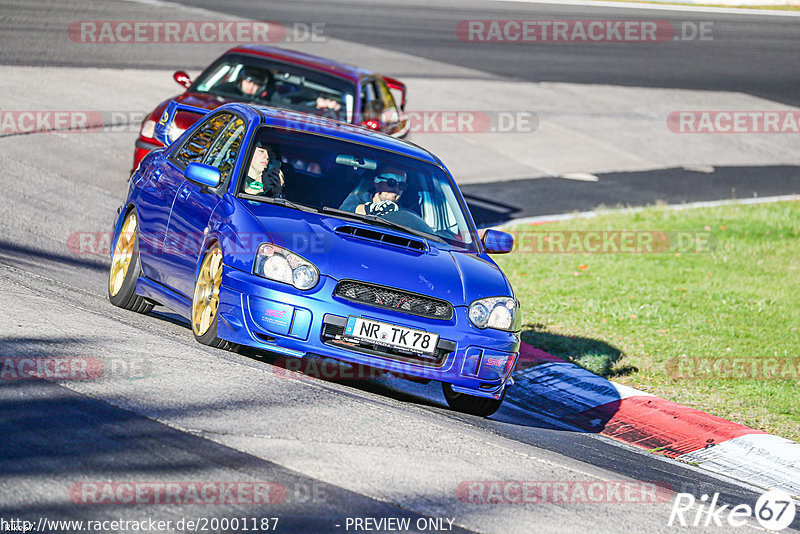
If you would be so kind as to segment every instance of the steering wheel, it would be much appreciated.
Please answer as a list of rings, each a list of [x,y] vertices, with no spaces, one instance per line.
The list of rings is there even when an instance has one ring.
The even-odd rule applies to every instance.
[[[380,216],[389,221],[401,224],[415,230],[421,231],[426,233],[435,234],[432,228],[420,217],[414,213],[401,208],[401,210],[389,212]]]

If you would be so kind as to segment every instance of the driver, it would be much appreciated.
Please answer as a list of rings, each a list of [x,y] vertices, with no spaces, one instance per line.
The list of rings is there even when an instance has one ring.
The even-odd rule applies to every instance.
[[[244,192],[253,195],[264,195],[276,198],[284,198],[283,190],[285,179],[281,166],[281,160],[279,148],[275,145],[258,141],[244,181]]]
[[[344,201],[340,207],[341,210],[348,211],[360,214],[384,215],[391,212],[400,210],[397,202],[407,186],[407,179],[405,170],[394,167],[388,167],[379,174],[374,177],[373,185],[368,191],[359,193],[351,193]]]
[[[220,85],[218,89],[226,93],[232,94],[238,97],[265,97],[270,84],[271,72],[255,67],[247,66],[242,69],[236,82],[230,82]]]

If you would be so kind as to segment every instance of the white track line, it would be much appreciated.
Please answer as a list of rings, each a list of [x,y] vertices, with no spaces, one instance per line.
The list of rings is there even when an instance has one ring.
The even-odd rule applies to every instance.
[[[581,212],[539,216],[515,219],[499,225],[493,228],[505,228],[521,224],[527,224],[553,222],[584,218],[593,218],[603,214],[618,211],[625,213],[636,213],[656,207],[660,207],[677,211],[698,208],[705,208],[740,204],[747,205],[800,200],[800,194],[789,195],[713,201],[707,201],[661,206],[654,205],[641,207],[625,208],[618,210],[611,209],[600,211],[596,210]]]
[[[800,17],[800,12],[789,11],[716,7],[685,5],[630,3],[624,2],[581,0],[490,0],[488,1],[539,4],[549,4],[563,6],[572,6],[629,9],[675,11],[716,14],[722,14],[791,17]],[[775,5],[767,3],[750,4],[753,5]]]

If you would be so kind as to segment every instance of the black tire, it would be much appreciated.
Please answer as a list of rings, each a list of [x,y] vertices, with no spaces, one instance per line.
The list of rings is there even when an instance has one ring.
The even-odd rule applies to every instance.
[[[496,399],[487,398],[455,392],[450,383],[442,383],[443,391],[445,397],[448,404],[452,409],[460,412],[483,417],[487,417],[495,413],[501,406],[505,396],[506,391],[504,390],[500,398]]]
[[[221,250],[218,244],[214,243],[206,252],[203,257],[200,270],[196,279],[191,311],[191,319],[192,329],[194,337],[199,343],[213,347],[225,350],[236,348],[234,344],[217,337],[217,330],[219,315],[218,311],[219,303],[219,292],[221,285],[216,287],[216,294],[212,297],[216,299],[216,305],[210,325],[203,331],[204,326],[197,319],[199,310],[200,296],[200,288],[198,287],[201,283],[206,265],[212,255],[218,252],[221,257]],[[221,276],[222,265],[220,257],[218,269],[220,270],[220,280]]]
[[[139,255],[138,240],[138,218],[135,210],[131,210],[126,216],[119,234],[114,244],[114,252],[109,273],[109,282],[107,287],[109,301],[116,306],[132,311],[145,314],[150,312],[154,308],[154,303],[135,293],[136,283],[142,271]],[[128,249],[131,245],[130,258],[126,268],[120,266],[121,258],[127,255],[123,249]],[[125,244],[125,239],[131,239],[132,243]],[[129,227],[133,219],[133,230]],[[123,277],[120,284],[119,277]]]
[[[215,317],[214,321],[208,331],[204,335],[200,336],[193,332],[194,337],[199,343],[224,350],[234,350],[238,347],[230,342],[217,337],[217,318]]]

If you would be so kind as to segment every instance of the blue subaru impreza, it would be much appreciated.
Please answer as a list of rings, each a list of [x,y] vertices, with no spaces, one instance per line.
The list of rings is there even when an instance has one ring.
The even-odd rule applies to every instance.
[[[299,359],[311,354],[370,367],[417,380],[440,380],[449,406],[457,410],[483,416],[493,414],[501,404],[519,352],[520,308],[509,281],[488,254],[509,252],[513,245],[511,236],[491,229],[479,236],[462,196],[442,162],[428,151],[405,141],[343,123],[265,107],[231,104],[215,109],[169,146],[149,153],[132,175],[129,192],[115,225],[108,292],[112,304],[144,313],[161,304],[188,318],[197,341],[220,348],[247,346]]]

